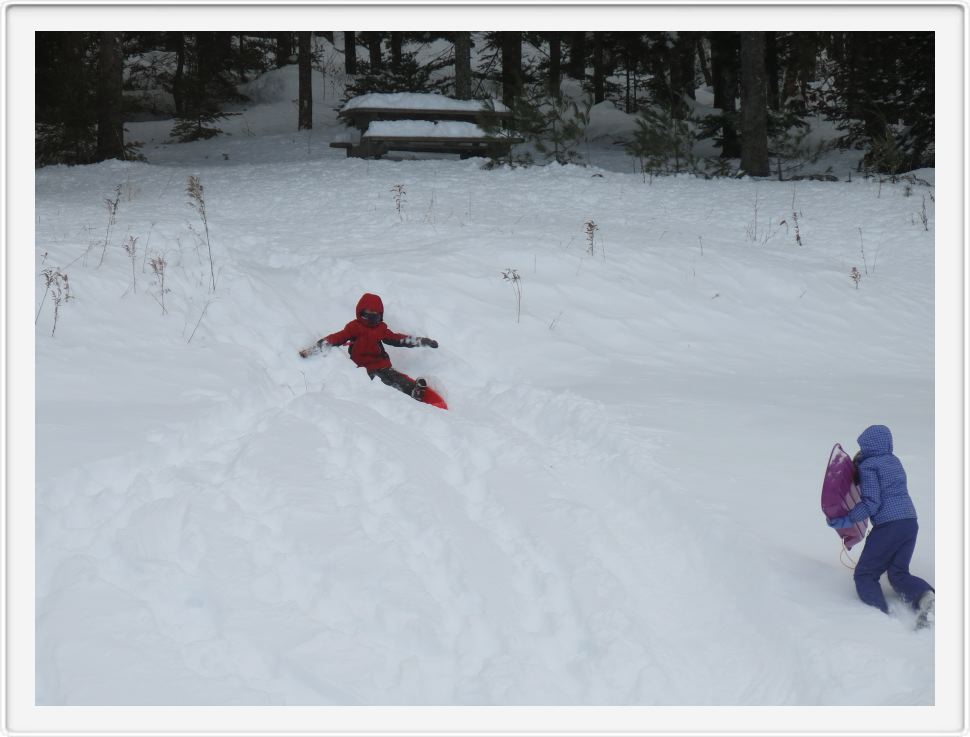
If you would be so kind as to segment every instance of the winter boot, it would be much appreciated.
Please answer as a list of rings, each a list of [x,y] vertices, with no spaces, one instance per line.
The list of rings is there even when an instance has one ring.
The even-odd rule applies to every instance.
[[[918,603],[916,625],[916,629],[923,629],[933,626],[935,619],[935,593],[931,590],[927,590],[921,597]]]
[[[424,400],[425,391],[427,387],[427,381],[423,378],[419,378],[415,380],[415,385],[410,395],[419,402]]]

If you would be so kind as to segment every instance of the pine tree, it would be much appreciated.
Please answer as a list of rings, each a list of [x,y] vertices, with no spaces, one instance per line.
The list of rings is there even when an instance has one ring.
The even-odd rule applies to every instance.
[[[403,51],[401,61],[397,70],[390,67],[374,70],[366,63],[359,65],[359,72],[355,78],[347,83],[341,104],[354,97],[373,92],[389,93],[398,92],[435,92],[444,93],[450,86],[450,82],[446,79],[434,77],[435,72],[451,65],[448,59],[440,59],[433,63],[425,65],[419,63],[415,54]]]
[[[695,162],[692,154],[694,139],[687,121],[678,117],[670,106],[649,106],[642,109],[635,122],[637,127],[632,140],[627,143],[625,147],[628,153],[638,159],[644,175],[650,174],[675,173],[693,170]]]
[[[215,124],[237,113],[227,113],[222,111],[223,104],[228,101],[241,99],[236,91],[234,82],[227,71],[227,50],[219,33],[211,32],[198,32],[191,39],[187,33],[184,38],[183,50],[184,66],[173,85],[177,83],[180,93],[181,103],[171,135],[181,142],[212,138],[222,132]]]
[[[554,161],[561,164],[579,163],[583,160],[578,148],[584,140],[593,100],[590,95],[580,104],[564,96],[551,94],[547,83],[540,82],[532,85],[521,95],[514,99],[510,107],[513,113],[515,130],[524,136],[547,161]],[[497,124],[482,121],[482,127],[492,135],[503,135]]]
[[[935,128],[934,109],[934,33],[915,31],[911,32],[853,32],[828,34],[824,40],[826,53],[825,73],[832,82],[828,92],[822,96],[822,104],[828,118],[835,121],[844,134],[840,145],[866,150],[859,167],[894,173],[894,167],[913,168],[933,165]],[[897,148],[902,160],[889,154]]]

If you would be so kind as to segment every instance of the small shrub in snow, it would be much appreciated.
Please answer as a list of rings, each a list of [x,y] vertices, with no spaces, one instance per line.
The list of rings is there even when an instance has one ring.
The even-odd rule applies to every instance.
[[[150,226],[144,250],[144,254],[143,258],[142,269],[143,273],[145,272],[146,264],[149,252],[149,248],[151,240],[152,232],[156,223],[152,222]]]
[[[865,167],[866,171],[872,170],[890,175],[891,181],[895,181],[895,177],[906,168],[907,160],[905,152],[901,149],[893,132],[888,129],[884,136],[873,139],[870,143],[870,148],[860,164],[860,168]]]
[[[39,317],[40,313],[49,294],[54,304],[53,326],[51,336],[55,335],[61,305],[72,298],[70,291],[68,275],[57,267],[47,267],[40,273],[45,281],[45,292],[35,319],[35,325]]]
[[[212,299],[207,299],[202,309],[199,317],[192,331],[187,340],[187,343],[190,344],[207,313],[208,307],[212,304]]]
[[[136,254],[137,237],[129,235],[123,244],[124,249],[128,255],[131,264],[132,282],[132,291],[137,293],[135,264]]]
[[[854,283],[857,290],[863,275],[858,271],[857,267],[853,267],[850,273],[850,277]]]
[[[594,255],[595,245],[595,234],[600,227],[591,219],[584,223],[584,228],[586,236],[587,247],[587,251],[590,255]]]
[[[864,246],[863,234],[861,228],[857,228],[860,236],[860,251],[863,261],[864,265],[865,273],[868,277],[869,273],[867,262]]]
[[[521,299],[522,293],[521,282],[521,278],[516,269],[508,268],[502,274],[504,280],[510,283],[514,291],[516,297],[517,313],[517,323],[520,323],[521,311]]]
[[[204,198],[204,189],[197,176],[190,175],[188,179],[187,188],[187,192],[191,199],[190,205],[197,211],[204,227],[204,237],[207,248],[209,260],[211,281],[210,283],[212,291],[215,291],[216,285],[213,260],[207,220],[206,204]]]
[[[101,257],[99,263],[99,268],[103,263],[110,238],[111,230],[116,221],[118,209],[121,198],[122,187],[120,184],[115,187],[115,198],[104,198],[104,202],[108,215],[108,219]]]
[[[704,158],[704,170],[699,170],[699,174],[706,179],[732,177],[730,178],[738,178],[738,171],[736,167],[736,160],[724,158]],[[646,171],[643,176],[646,177]]]
[[[753,214],[751,222],[746,229],[746,233],[749,240],[756,243],[759,239],[759,234],[761,233],[759,219],[759,207],[760,203],[758,191],[756,192],[753,207]]]
[[[746,228],[746,233],[748,240],[759,243],[765,247],[779,232],[784,226],[787,235],[791,227],[786,219],[779,220],[776,226],[770,216],[762,226],[759,219],[760,207],[760,198],[756,191],[753,207],[753,214],[751,222]],[[797,211],[792,211],[792,218],[798,245],[802,245],[798,215]]]
[[[395,208],[400,220],[403,222],[404,218],[404,212],[407,199],[405,186],[402,184],[396,184],[391,189],[395,204]]]
[[[228,112],[199,110],[189,117],[176,117],[176,122],[169,134],[179,142],[183,143],[212,138],[222,133],[221,129],[214,126],[217,122],[239,114],[235,112],[227,113]]]
[[[156,299],[161,307],[163,316],[168,313],[165,304],[165,295],[168,290],[165,286],[165,270],[167,266],[167,262],[162,255],[156,255],[150,261],[154,279],[158,290],[158,296]]]

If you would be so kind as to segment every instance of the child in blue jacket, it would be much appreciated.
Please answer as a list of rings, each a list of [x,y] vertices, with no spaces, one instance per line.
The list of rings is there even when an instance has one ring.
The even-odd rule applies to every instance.
[[[858,471],[861,499],[846,516],[828,520],[829,526],[837,529],[847,527],[869,518],[873,525],[854,573],[854,580],[859,597],[866,603],[888,613],[888,607],[879,580],[883,573],[888,573],[888,580],[893,589],[918,612],[921,624],[926,624],[934,609],[934,588],[924,580],[910,573],[909,568],[918,533],[917,514],[908,490],[906,473],[900,461],[893,453],[892,434],[887,426],[874,425],[867,428],[858,438],[860,450],[855,459]]]

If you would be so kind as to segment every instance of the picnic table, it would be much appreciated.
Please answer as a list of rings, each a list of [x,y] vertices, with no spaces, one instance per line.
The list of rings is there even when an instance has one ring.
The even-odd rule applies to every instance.
[[[379,158],[391,150],[397,151],[458,154],[462,157],[507,155],[513,145],[524,140],[507,130],[513,118],[512,111],[496,100],[489,104],[478,101],[457,100],[436,94],[418,93],[370,93],[350,99],[338,113],[338,118],[360,133],[359,141],[334,141],[329,146],[346,149],[348,157]]]

